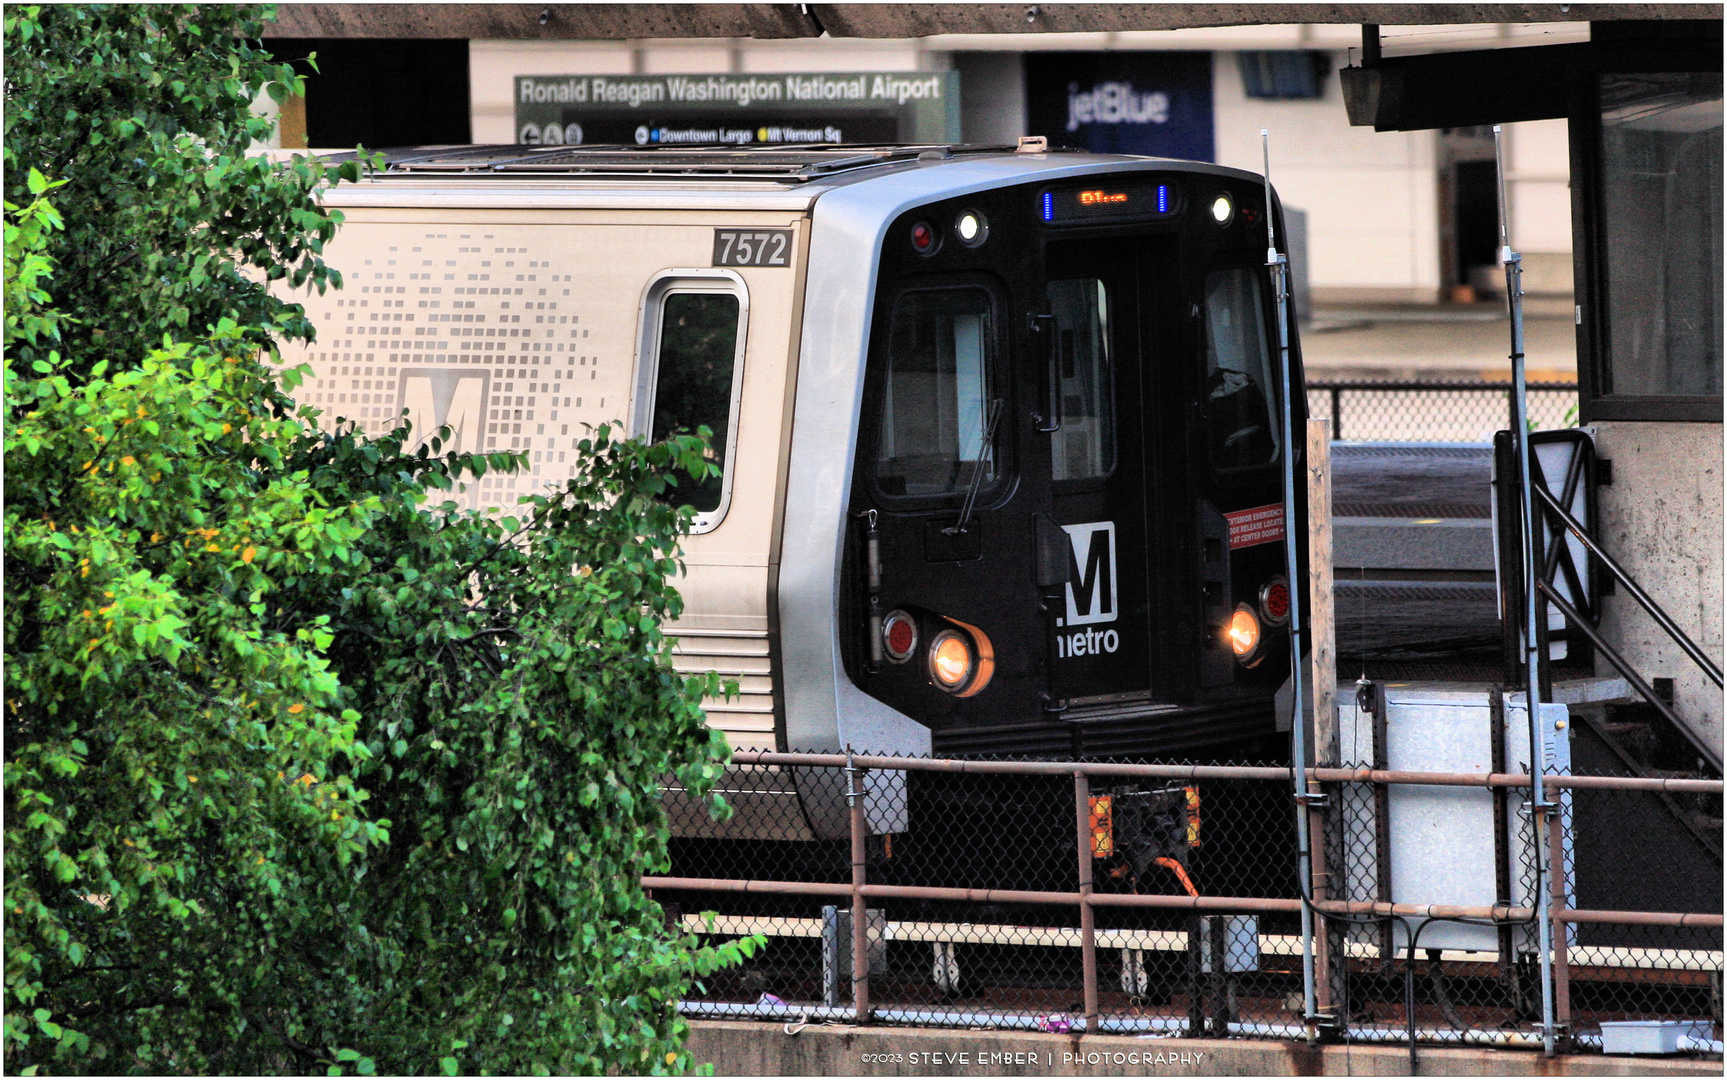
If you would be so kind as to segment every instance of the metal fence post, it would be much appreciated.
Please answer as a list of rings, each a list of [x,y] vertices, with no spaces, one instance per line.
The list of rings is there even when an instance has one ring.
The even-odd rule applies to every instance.
[[[1343,439],[1341,421],[1341,399],[1342,387],[1334,387],[1330,390],[1332,431],[1332,438],[1339,440]]]
[[[867,1022],[870,1014],[869,993],[869,977],[870,971],[867,908],[862,889],[866,882],[866,827],[862,771],[854,766],[848,746],[846,770],[848,777],[847,798],[850,811],[852,926],[852,969],[855,1021],[860,1024]]]
[[[1092,866],[1092,835],[1089,780],[1085,772],[1075,770],[1074,782],[1078,846],[1077,859],[1085,1031],[1095,1035],[1099,1029],[1098,982],[1094,911],[1090,901],[1093,889]]]
[[[1331,497],[1330,423],[1322,419],[1308,419],[1306,460],[1309,515],[1309,599],[1311,615],[1311,670],[1314,706],[1314,756],[1316,765],[1335,766],[1340,762],[1337,712]],[[1320,783],[1310,779],[1305,790],[1317,800],[1309,801],[1313,899],[1329,899],[1329,874],[1326,862],[1325,794]],[[1315,918],[1315,1009],[1324,1024],[1334,1024],[1331,979],[1330,928],[1324,918]],[[1297,704],[1291,718],[1300,717],[1302,705]]]

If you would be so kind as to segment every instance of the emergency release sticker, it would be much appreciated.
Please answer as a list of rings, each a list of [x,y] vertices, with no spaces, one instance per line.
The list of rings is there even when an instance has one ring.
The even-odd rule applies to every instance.
[[[1229,525],[1230,549],[1234,550],[1282,540],[1284,536],[1283,508],[1281,504],[1271,504],[1265,506],[1235,511],[1224,515]]]

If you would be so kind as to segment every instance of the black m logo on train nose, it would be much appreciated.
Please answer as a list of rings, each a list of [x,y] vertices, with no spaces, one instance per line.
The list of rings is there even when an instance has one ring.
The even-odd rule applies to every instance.
[[[1069,626],[1111,622],[1117,618],[1118,600],[1114,522],[1096,522],[1063,526],[1070,540],[1070,573],[1066,591],[1066,615],[1061,624]]]

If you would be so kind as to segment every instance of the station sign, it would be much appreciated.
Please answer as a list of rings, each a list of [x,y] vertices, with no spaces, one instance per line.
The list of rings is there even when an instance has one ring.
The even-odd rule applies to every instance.
[[[518,144],[617,144],[650,146],[791,144],[817,142],[957,142],[959,138],[958,74],[951,71],[900,71],[761,74],[516,76],[515,82],[515,130]]]
[[[1024,59],[1029,133],[1046,137],[1052,145],[1070,146],[1101,153],[1122,153],[1207,161],[1215,161],[1212,54],[1208,52],[1174,52],[1030,53]]]

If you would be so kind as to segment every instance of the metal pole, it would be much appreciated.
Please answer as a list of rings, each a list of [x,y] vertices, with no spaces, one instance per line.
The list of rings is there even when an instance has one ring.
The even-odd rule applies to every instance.
[[[1544,1051],[1548,1057],[1555,1054],[1551,908],[1547,900],[1552,868],[1545,865],[1546,848],[1541,831],[1547,827],[1542,734],[1539,719],[1541,660],[1536,566],[1539,548],[1531,473],[1522,313],[1521,257],[1510,247],[1501,126],[1494,125],[1501,247],[1500,252],[1505,268],[1513,374],[1512,428],[1518,455],[1523,541],[1524,640],[1527,694],[1526,705],[1530,742],[1534,844],[1535,886],[1530,905],[1538,911],[1538,955],[1542,986],[1542,1024]]]
[[[865,812],[861,771],[852,764],[849,748],[846,770],[848,777],[847,799],[849,804],[852,875],[852,974],[854,997],[853,1019],[861,1025],[869,1020],[869,962],[867,905],[863,890],[866,880]]]
[[[1091,899],[1093,892],[1089,780],[1085,772],[1075,771],[1074,779],[1078,848],[1077,858],[1081,947],[1082,952],[1083,1002],[1085,1029],[1088,1034],[1097,1034],[1099,1022],[1098,980],[1095,934],[1095,917]]]
[[[1295,387],[1292,380],[1288,318],[1288,259],[1276,247],[1273,195],[1269,179],[1269,131],[1261,129],[1264,163],[1265,211],[1268,238],[1267,263],[1274,283],[1282,396],[1281,420],[1284,541],[1287,579],[1290,593],[1291,706],[1292,767],[1298,847],[1297,864],[1302,904],[1300,918],[1303,976],[1303,1018],[1310,1044],[1317,1043],[1315,965],[1313,950],[1313,914],[1306,900],[1313,895],[1310,859],[1311,845],[1308,817],[1307,747],[1305,736],[1305,691],[1302,660],[1303,628],[1301,605],[1302,585],[1297,544],[1297,496],[1294,461],[1296,454],[1293,419]]]
[[[1563,817],[1557,804],[1548,825],[1549,837],[1548,859],[1552,870],[1550,889],[1552,916],[1556,919],[1567,906],[1568,890],[1563,857]],[[1554,987],[1555,1023],[1562,1032],[1569,1033],[1571,1022],[1570,994],[1568,956],[1568,929],[1561,923],[1554,941]]]

